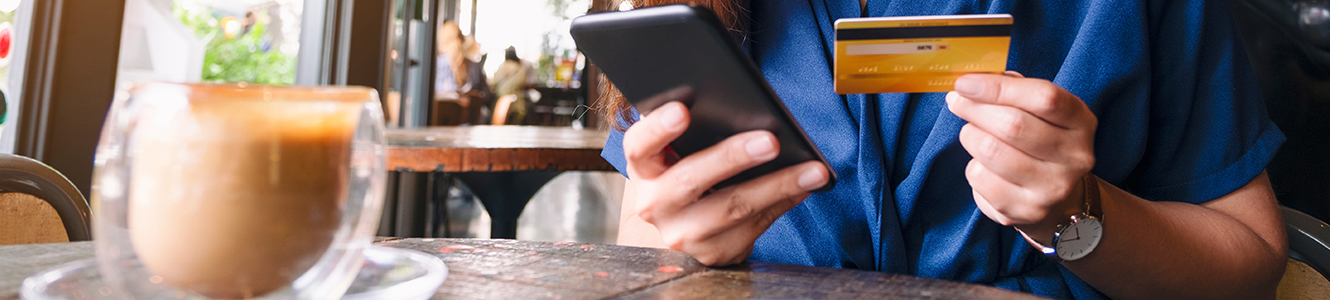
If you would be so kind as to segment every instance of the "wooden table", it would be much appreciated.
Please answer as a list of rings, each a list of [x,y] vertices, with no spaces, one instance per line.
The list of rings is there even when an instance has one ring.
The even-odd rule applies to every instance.
[[[384,246],[412,249],[436,255],[448,265],[450,274],[433,299],[738,299],[761,298],[806,299],[1038,299],[1034,296],[986,286],[884,273],[757,262],[726,268],[706,268],[685,254],[669,250],[603,245],[505,240],[445,239],[400,239],[378,242]],[[72,243],[0,247],[0,300],[17,299],[17,292],[23,278],[40,271],[70,261],[93,257],[91,242]]]
[[[565,127],[508,126],[470,126],[466,127],[430,127],[410,129],[389,129],[386,133],[388,148],[388,169],[421,172],[484,172],[540,170],[549,171],[557,170],[614,171],[614,167],[600,157],[600,153],[608,137],[608,132],[592,130],[582,130]]]
[[[609,132],[575,129],[567,127],[502,126],[471,126],[467,127],[432,127],[409,129],[391,129],[386,132],[388,148],[388,169],[397,172],[390,180],[390,187],[396,186],[385,203],[385,213],[379,234],[386,236],[409,236],[413,237],[440,236],[434,229],[447,224],[442,217],[446,215],[444,202],[451,178],[455,177],[466,183],[481,201],[492,219],[491,236],[497,238],[515,238],[517,220],[526,204],[541,186],[563,171],[613,171],[614,167],[599,156]]]

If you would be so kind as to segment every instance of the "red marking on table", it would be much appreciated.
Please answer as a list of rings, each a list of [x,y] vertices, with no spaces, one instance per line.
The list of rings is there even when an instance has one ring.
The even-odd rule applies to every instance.
[[[583,244],[585,245],[581,245],[580,248],[585,249],[589,249],[594,247],[594,245],[588,244]]]
[[[446,248],[440,248],[438,251],[438,252],[443,253],[453,253],[452,249]]]
[[[458,250],[470,250],[475,249],[474,247],[465,245],[450,245],[446,247],[447,249]]]
[[[683,270],[682,268],[678,266],[668,265],[666,266],[662,266],[658,268],[658,271],[662,272],[671,273],[679,272]]]
[[[597,277],[607,277],[610,275],[606,272],[598,272],[594,274]]]
[[[574,242],[557,242],[552,245],[559,246],[563,246],[570,245],[574,244]]]
[[[532,250],[526,252],[527,255],[533,255],[538,254],[538,251]]]

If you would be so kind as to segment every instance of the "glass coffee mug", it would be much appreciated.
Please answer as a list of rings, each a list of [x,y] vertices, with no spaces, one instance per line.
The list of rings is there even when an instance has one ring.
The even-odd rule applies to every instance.
[[[340,297],[355,278],[378,224],[384,195],[383,117],[375,90],[364,88],[319,88],[149,83],[137,85],[118,95],[104,125],[96,156],[92,198],[96,255],[105,282],[126,299],[250,299],[328,299]]]

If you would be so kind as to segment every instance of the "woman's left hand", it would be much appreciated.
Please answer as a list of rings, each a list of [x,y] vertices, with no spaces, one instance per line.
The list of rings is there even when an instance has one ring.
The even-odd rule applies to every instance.
[[[950,112],[969,122],[959,133],[959,141],[972,156],[965,173],[978,208],[991,219],[1003,225],[1015,226],[1040,242],[1049,242],[1057,224],[1065,221],[1071,215],[1084,210],[1082,177],[1094,166],[1093,140],[1098,120],[1083,101],[1066,90],[1046,80],[1025,78],[1016,72],[1007,72],[1006,76],[985,74],[966,75],[957,80],[954,91],[946,95]]]

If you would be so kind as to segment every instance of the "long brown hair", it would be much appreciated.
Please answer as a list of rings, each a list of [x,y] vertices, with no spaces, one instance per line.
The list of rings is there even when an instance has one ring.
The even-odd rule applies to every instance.
[[[456,22],[449,20],[440,25],[440,27],[436,34],[437,48],[437,54],[443,54],[444,59],[448,59],[451,67],[454,79],[458,88],[463,87],[468,80],[469,71],[465,63],[466,58],[467,38],[461,31],[459,26]]]
[[[713,11],[727,28],[741,36],[746,33],[747,10],[743,7],[747,0],[632,0],[633,8],[639,8],[686,3],[706,7]],[[633,121],[631,110],[631,105],[617,88],[601,72],[599,81],[602,100],[596,108],[609,113],[605,114],[606,122],[613,125],[616,130],[626,130],[626,124],[630,126]],[[622,119],[626,123],[620,123],[618,119]]]

